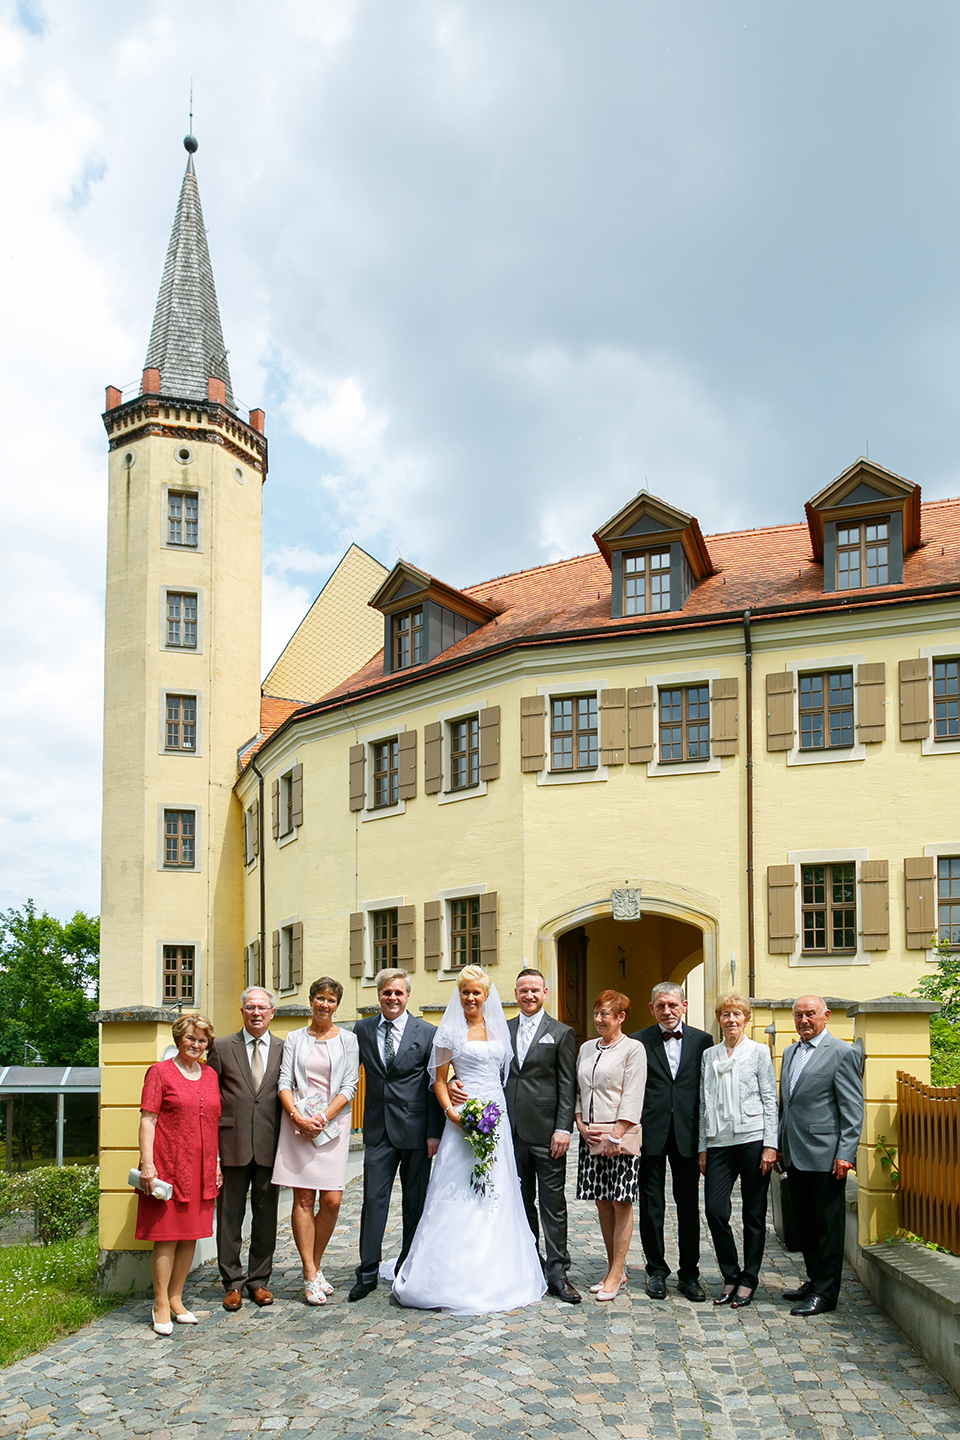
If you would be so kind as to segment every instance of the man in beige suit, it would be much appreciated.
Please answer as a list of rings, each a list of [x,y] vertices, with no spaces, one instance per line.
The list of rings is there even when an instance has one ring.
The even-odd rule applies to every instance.
[[[270,1305],[274,1299],[268,1287],[276,1242],[278,1190],[271,1182],[282,1113],[277,1091],[283,1043],[268,1033],[277,1004],[271,991],[251,986],[241,994],[242,1030],[214,1042],[208,1061],[219,1077],[222,1107],[219,1136],[223,1184],[218,1201],[217,1224],[218,1262],[225,1289],[224,1308],[234,1312],[242,1307],[244,1286],[257,1305]],[[251,1198],[251,1237],[246,1274],[241,1261],[241,1237],[248,1190]]]

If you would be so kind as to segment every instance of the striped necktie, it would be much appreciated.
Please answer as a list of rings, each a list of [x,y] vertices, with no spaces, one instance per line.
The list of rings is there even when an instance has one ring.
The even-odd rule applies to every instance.
[[[810,1058],[815,1048],[810,1042],[801,1040],[799,1050],[795,1055],[791,1065],[790,1078],[790,1095],[792,1096],[800,1077]]]

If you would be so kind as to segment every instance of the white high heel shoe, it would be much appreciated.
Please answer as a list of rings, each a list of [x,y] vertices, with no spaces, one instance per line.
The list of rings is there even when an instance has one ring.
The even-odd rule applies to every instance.
[[[318,1273],[318,1278],[320,1282],[320,1286],[323,1293],[328,1296],[334,1293],[334,1287],[328,1282],[323,1274],[322,1269]]]
[[[155,1315],[154,1309],[152,1307],[151,1312],[152,1328],[155,1333],[162,1336],[170,1336],[173,1332],[173,1325],[172,1321],[163,1323],[157,1321]]]
[[[602,1290],[602,1283],[590,1287],[590,1293],[596,1295]],[[627,1283],[627,1273],[625,1269],[621,1279],[620,1288],[623,1288]]]
[[[321,1278],[319,1274],[313,1281],[304,1281],[304,1290],[306,1303],[315,1306],[326,1304],[326,1296],[323,1292]]]
[[[597,1301],[602,1302],[614,1300],[625,1287],[627,1282],[624,1276],[615,1291],[611,1292],[605,1291],[602,1287],[598,1287],[594,1293]]]
[[[188,1310],[174,1314],[173,1318],[176,1323],[191,1325],[197,1325],[198,1321],[196,1316]]]

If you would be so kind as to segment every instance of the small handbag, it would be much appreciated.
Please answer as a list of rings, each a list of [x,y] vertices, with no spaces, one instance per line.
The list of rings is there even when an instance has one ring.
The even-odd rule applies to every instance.
[[[172,1184],[158,1178],[153,1181],[153,1189],[152,1194],[153,1198],[163,1201],[168,1201],[172,1198],[173,1192]],[[144,1194],[148,1194],[144,1187],[140,1171],[136,1169],[130,1169],[128,1177],[128,1185]]]
[[[639,1156],[641,1147],[641,1126],[633,1123],[619,1139],[619,1153],[635,1157]],[[596,1122],[591,1119],[590,1124],[595,1126],[603,1132],[600,1141],[588,1141],[588,1148],[591,1155],[598,1156],[603,1136],[609,1135],[613,1130],[615,1122]],[[611,1156],[602,1158],[616,1158]]]

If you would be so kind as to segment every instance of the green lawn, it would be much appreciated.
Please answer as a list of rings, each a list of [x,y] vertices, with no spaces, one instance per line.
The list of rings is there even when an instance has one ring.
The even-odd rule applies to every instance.
[[[123,1297],[99,1297],[96,1290],[98,1242],[95,1231],[89,1235],[45,1246],[27,1245],[0,1246],[0,1367],[11,1364],[107,1313],[122,1302]]]

